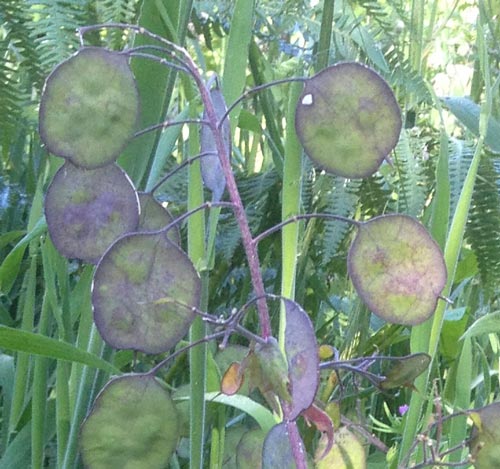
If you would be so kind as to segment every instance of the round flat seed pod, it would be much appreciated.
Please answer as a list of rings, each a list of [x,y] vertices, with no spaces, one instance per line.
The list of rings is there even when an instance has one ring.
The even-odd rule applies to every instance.
[[[420,324],[431,316],[435,310],[437,301],[446,283],[447,276],[445,262],[439,247],[426,230],[417,220],[405,215],[388,215],[375,218],[359,225],[357,234],[349,250],[348,257],[348,272],[360,297],[375,314],[388,322],[405,325],[413,325]]]
[[[128,58],[123,54],[96,47],[88,47],[80,50],[73,56],[56,67],[48,77],[42,92],[39,115],[39,131],[42,139],[51,153],[68,159],[75,164],[89,169],[103,166],[115,160],[135,132],[139,114],[139,96],[134,77],[129,66]]]
[[[199,307],[201,284],[200,279],[187,255],[175,245],[165,239],[164,234],[136,233],[126,235],[115,242],[101,259],[95,271],[92,292],[92,301],[96,326],[104,340],[115,349],[131,349],[153,354],[164,352],[175,345],[187,332],[195,316],[192,307]]]
[[[295,119],[296,132],[308,156],[326,171],[347,178],[364,178],[374,173],[397,143],[402,125],[400,110],[392,90],[381,76],[373,70],[359,63],[345,62],[329,67],[307,80],[302,94],[298,101]]]
[[[105,386],[96,399],[90,413],[82,425],[80,437],[81,454],[85,467],[92,469],[124,468],[129,469],[160,469],[166,467],[177,443],[179,427],[178,418],[175,406],[169,394],[154,377],[143,375],[126,375],[112,380]]]
[[[47,191],[45,202],[45,213],[50,236],[59,253],[69,258],[77,258],[90,263],[97,263],[104,252],[118,237],[128,232],[135,231],[139,220],[139,205],[137,195],[132,183],[124,171],[114,163],[103,169],[84,169],[67,162],[56,173]]]
[[[140,192],[138,193],[140,206],[140,217],[137,231],[154,231],[159,230],[170,224],[174,219],[168,210],[164,207],[149,193]],[[181,242],[180,233],[178,226],[174,226],[167,233],[167,238],[179,247]]]

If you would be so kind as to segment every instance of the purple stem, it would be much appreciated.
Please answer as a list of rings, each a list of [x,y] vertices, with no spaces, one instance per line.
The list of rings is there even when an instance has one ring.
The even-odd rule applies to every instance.
[[[271,328],[268,308],[265,299],[265,290],[260,269],[260,265],[257,248],[253,239],[243,205],[236,183],[231,166],[230,157],[226,148],[215,109],[211,100],[210,93],[189,54],[184,50],[182,50],[186,65],[195,81],[199,90],[204,105],[208,123],[213,135],[219,157],[226,181],[226,186],[232,203],[235,216],[241,232],[243,246],[246,254],[255,295],[259,298],[257,301],[257,307],[261,332],[261,336],[265,339],[271,336]]]
[[[307,465],[302,441],[295,421],[287,421],[286,423],[289,439],[291,446],[292,452],[296,465],[296,469],[307,469]]]

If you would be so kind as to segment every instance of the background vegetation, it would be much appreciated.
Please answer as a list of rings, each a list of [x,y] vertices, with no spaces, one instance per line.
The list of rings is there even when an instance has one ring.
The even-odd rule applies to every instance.
[[[432,368],[410,388],[388,393],[375,392],[371,383],[343,376],[343,386],[333,385],[326,374],[319,396],[326,402],[336,402],[344,418],[374,434],[378,444],[369,446],[368,467],[422,467],[436,462],[434,456],[424,452],[415,435],[427,434],[439,455],[464,441],[471,427],[464,417],[446,421],[441,435],[430,424],[456,411],[482,406],[494,401],[499,392],[500,170],[499,94],[500,29],[498,0],[450,0],[431,2],[420,0],[259,0],[215,1],[193,0],[1,0],[0,11],[0,311],[0,367],[0,468],[78,466],[77,438],[79,426],[95,396],[115,368],[124,371],[149,369],[156,359],[124,351],[114,352],[103,344],[92,324],[89,290],[93,268],[60,257],[47,237],[43,213],[43,194],[60,161],[46,153],[37,134],[38,104],[44,79],[56,64],[70,56],[78,46],[76,27],[105,22],[137,23],[188,48],[208,78],[215,71],[222,79],[226,100],[231,103],[244,89],[281,78],[308,75],[341,60],[356,60],[374,67],[393,87],[404,114],[404,131],[389,164],[367,180],[348,180],[323,174],[304,158],[300,194],[300,211],[333,213],[362,220],[382,213],[405,213],[423,220],[445,252],[450,278],[447,294],[453,303],[440,305],[434,318],[414,329],[382,323],[362,305],[348,279],[344,259],[353,234],[347,225],[317,219],[300,226],[295,297],[311,316],[319,343],[334,346],[345,359],[376,354],[399,356],[424,350],[433,356]],[[262,232],[281,220],[287,106],[291,84],[267,90],[245,101],[231,119],[234,137],[233,166],[253,232]],[[221,214],[207,300],[209,312],[224,314],[246,302],[252,289],[235,219]],[[119,160],[140,189],[151,188],[160,176],[197,151],[197,130],[185,128],[142,137],[129,146]],[[201,110],[199,101],[188,82],[154,65],[133,63],[141,94],[143,127],[173,116],[198,116]],[[225,447],[229,460],[217,456],[216,444],[230,428],[250,425],[244,413],[213,404],[208,407],[207,428],[196,460],[185,431],[171,466],[232,464],[229,437]],[[266,289],[277,294],[282,291],[281,237],[274,234],[259,244]],[[201,195],[189,191],[193,176],[186,169],[163,185],[159,195],[174,213],[181,213]],[[188,355],[182,353],[162,375],[178,393],[190,382]],[[90,42],[117,49],[129,46],[134,38],[118,30],[90,36]],[[218,371],[209,346],[205,365],[208,391],[218,390]],[[445,455],[448,462],[466,461],[467,447]],[[315,432],[304,429],[306,443],[314,444]],[[245,325],[256,331],[255,315],[249,315]],[[205,332],[193,330],[191,339]]]

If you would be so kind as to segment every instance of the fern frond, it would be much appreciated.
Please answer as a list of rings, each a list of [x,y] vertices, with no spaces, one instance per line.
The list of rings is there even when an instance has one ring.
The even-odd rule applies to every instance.
[[[394,153],[394,159],[397,170],[398,180],[396,183],[398,198],[398,212],[405,213],[413,216],[417,216],[421,213],[428,195],[428,185],[422,159],[416,156],[417,153],[424,154],[423,144],[418,142],[411,142],[407,130],[403,129]],[[416,152],[412,147],[417,147]]]
[[[26,3],[22,0],[3,0],[0,4],[0,23],[3,27],[6,33],[4,39],[9,42],[9,48],[15,56],[15,61],[24,70],[28,72],[29,82],[38,87],[43,83],[43,75],[40,69],[36,45],[29,28],[30,17],[26,7]]]
[[[325,198],[326,203],[324,207],[319,208],[319,211],[330,214],[338,215],[346,217],[354,217],[359,196],[358,192],[361,181],[345,179],[341,177],[330,176],[324,175],[331,183],[331,189],[327,194]],[[323,263],[326,264],[336,255],[340,244],[344,238],[349,228],[347,223],[334,220],[325,220],[324,225],[325,226],[322,245]]]
[[[359,200],[359,204],[361,211],[361,219],[370,218],[385,213],[389,205],[393,204],[392,196],[392,192],[383,177],[378,173],[376,173],[368,178],[362,180],[358,190]]]
[[[279,198],[273,194],[277,188],[279,177],[275,169],[265,172],[248,176],[239,176],[237,180],[240,193],[251,230],[254,234],[280,222]],[[225,260],[230,261],[241,240],[239,228],[232,213],[220,217],[218,240],[218,245]],[[273,208],[277,209],[275,214]]]
[[[466,230],[466,236],[476,256],[481,278],[485,289],[500,282],[500,241],[500,196],[498,188],[499,175],[495,170],[492,159],[485,155],[481,160],[479,168]]]
[[[96,14],[98,23],[134,23],[135,18],[137,15],[137,0],[95,0],[95,6]],[[113,29],[104,33],[103,39],[107,47],[111,49],[119,49],[123,47],[126,37],[122,31],[117,29]]]
[[[24,114],[23,108],[28,99],[28,95],[21,83],[19,71],[19,66],[12,54],[9,40],[2,40],[0,43],[0,108],[2,111],[0,115],[0,147],[4,145],[7,147],[13,136],[19,126]]]
[[[76,34],[76,29],[80,26],[85,25],[88,21],[88,17],[87,2],[81,1],[70,2],[61,0],[27,0],[25,3],[29,5],[32,19],[29,25],[32,37],[36,44],[40,66],[45,74],[54,68],[54,66],[70,56],[78,47],[78,40]]]
[[[400,88],[403,92],[404,95],[413,95],[419,101],[423,103],[430,104],[432,103],[432,98],[424,79],[420,74],[413,69],[408,59],[404,57],[403,51],[392,45],[385,53],[385,57],[391,71],[390,75],[386,77],[392,86]]]

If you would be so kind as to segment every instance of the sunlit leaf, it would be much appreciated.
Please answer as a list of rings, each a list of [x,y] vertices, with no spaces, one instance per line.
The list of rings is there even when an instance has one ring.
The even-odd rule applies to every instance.
[[[176,246],[167,240],[163,234],[135,233],[123,237],[113,244],[100,261],[95,272],[92,295],[95,323],[104,340],[114,348],[139,350],[148,353],[161,353],[174,346],[186,333],[195,316],[193,309],[199,307],[201,284],[200,279],[187,255]]]
[[[480,106],[468,97],[445,97],[443,101],[445,105],[467,128],[470,131],[477,136],[479,136]],[[489,116],[487,126],[487,130],[484,141],[495,153],[500,153],[500,123],[494,116]]]
[[[406,325],[416,325],[426,320],[433,314],[439,297],[445,285],[447,275],[443,256],[439,247],[426,230],[416,219],[403,215],[387,215],[374,218],[358,226],[358,231],[348,253],[348,270],[353,283],[359,295],[372,312],[388,322]]]
[[[139,205],[137,195],[131,181],[123,170],[113,163],[105,169],[84,169],[67,162],[56,173],[47,191],[45,202],[45,215],[50,236],[59,253],[69,258],[77,258],[90,263],[97,263],[101,256],[119,236],[135,230],[139,221]]]
[[[175,407],[168,393],[153,376],[142,375],[128,375],[111,380],[97,397],[89,415],[82,425],[80,440],[81,453],[85,466],[91,469],[125,468],[144,469],[164,468],[177,444],[178,436],[178,420]]]
[[[337,64],[325,69],[305,82],[304,90],[298,102],[295,121],[297,134],[308,156],[325,170],[334,174],[348,178],[368,177],[375,172],[397,143],[401,128],[401,113],[393,92],[381,76],[371,69],[359,63],[347,62]]]
[[[67,158],[75,164],[89,169],[105,165],[115,160],[135,132],[139,113],[139,98],[133,74],[130,69],[127,55],[102,48],[88,47],[82,49],[70,58],[57,66],[47,79],[42,94],[40,106],[39,125],[41,138],[53,154]]]
[[[416,353],[411,355],[391,360],[391,367],[386,373],[386,377],[380,384],[380,388],[386,390],[404,386],[413,387],[413,381],[428,368],[432,357],[425,353]]]

